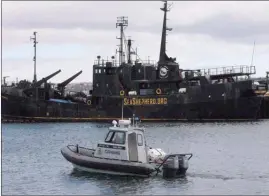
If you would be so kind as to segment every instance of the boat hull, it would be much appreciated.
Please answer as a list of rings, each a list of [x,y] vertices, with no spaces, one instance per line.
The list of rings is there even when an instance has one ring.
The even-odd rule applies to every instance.
[[[90,172],[101,173],[111,174],[118,175],[125,175],[132,176],[149,177],[154,171],[155,173],[155,169],[154,165],[137,162],[135,162],[120,160],[102,158],[94,157],[92,151],[93,153],[93,150],[80,147],[76,147],[71,145],[68,146],[61,149],[61,152],[64,158],[68,161],[73,164],[74,168],[84,171]],[[79,150],[76,149],[78,148]]]
[[[141,175],[132,173],[116,172],[105,170],[104,170],[89,168],[77,165],[72,163],[73,167],[78,170],[81,171],[92,173],[106,174],[120,176],[129,176],[144,177],[148,177],[148,175]]]
[[[218,100],[213,100],[197,102],[189,102],[181,103],[177,100],[175,101],[171,100],[169,104],[163,105],[127,105],[123,107],[124,115],[126,118],[130,118],[134,114],[139,117],[142,121],[206,121],[252,120],[256,120],[260,118],[268,118],[268,102],[263,101],[263,98],[259,96],[255,96],[251,97],[244,97],[236,99]],[[2,106],[2,122],[10,122],[14,121],[27,122],[76,122],[99,121],[109,121],[120,118],[122,114],[122,109],[120,105],[122,98],[114,99],[115,104],[109,102],[101,108],[92,105],[68,103],[58,103],[40,100],[36,102],[28,98],[9,96],[11,95],[6,95],[1,98]],[[267,107],[265,106],[267,102]]]

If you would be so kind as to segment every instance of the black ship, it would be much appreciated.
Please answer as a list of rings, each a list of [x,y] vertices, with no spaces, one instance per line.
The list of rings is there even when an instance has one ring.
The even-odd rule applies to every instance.
[[[263,118],[269,118],[269,71],[267,72],[266,73],[266,78],[254,79],[253,88],[254,89],[256,94],[262,96],[264,98],[261,105],[261,111],[260,116]]]
[[[22,81],[17,85],[9,87],[6,86],[2,87],[1,101],[2,107],[2,121],[59,122],[111,120],[117,118],[121,118],[123,113],[125,118],[130,118],[134,114],[142,120],[155,121],[168,120],[179,121],[202,121],[207,120],[211,121],[222,120],[252,120],[264,117],[264,112],[261,112],[264,101],[264,96],[258,95],[254,91],[250,77],[251,74],[255,74],[256,71],[254,66],[248,66],[228,67],[205,70],[185,70],[180,68],[175,58],[168,57],[166,53],[166,32],[173,30],[167,27],[166,22],[167,13],[170,8],[165,0],[164,5],[161,9],[164,13],[159,60],[156,64],[139,60],[137,53],[132,48],[132,40],[125,40],[124,30],[128,25],[128,17],[118,17],[116,27],[120,27],[120,44],[118,52],[119,56],[119,61],[113,55],[110,60],[105,60],[98,56],[96,61],[93,66],[93,84],[88,96],[82,92],[65,92],[65,86],[81,73],[81,71],[55,87],[46,82],[52,77],[60,72],[60,70],[36,82],[36,74],[34,74],[34,81],[30,83],[26,81]],[[34,46],[36,50],[36,33],[34,33]],[[125,53],[123,47],[126,42],[127,50]],[[131,60],[134,54],[136,55],[136,60]],[[247,76],[247,79],[239,80],[243,76]]]

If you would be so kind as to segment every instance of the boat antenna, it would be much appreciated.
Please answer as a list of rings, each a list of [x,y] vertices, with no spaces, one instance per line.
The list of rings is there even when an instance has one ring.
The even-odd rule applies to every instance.
[[[119,52],[118,50],[119,54],[119,65],[120,65],[124,62],[123,53],[123,43],[124,31],[124,27],[127,27],[128,25],[128,17],[122,16],[121,17],[117,17],[116,29],[119,25],[120,29],[120,37],[116,39],[120,39]]]
[[[135,114],[133,114],[133,128],[135,125]]]
[[[34,50],[34,55],[33,59],[34,63],[34,77],[33,82],[34,84],[37,80],[36,73],[36,45],[38,42],[36,40],[36,36],[37,32],[34,31],[33,33],[33,37],[30,37],[30,41],[33,40],[34,46],[33,44]]]
[[[253,49],[251,62],[251,66],[253,66],[253,61],[255,48],[255,40],[254,42]]]

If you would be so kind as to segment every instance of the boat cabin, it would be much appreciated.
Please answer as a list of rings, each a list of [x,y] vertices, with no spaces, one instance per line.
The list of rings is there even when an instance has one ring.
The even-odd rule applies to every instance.
[[[114,126],[109,128],[109,131],[106,136],[104,142],[98,143],[97,148],[94,154],[95,157],[121,160],[146,163],[148,162],[147,155],[144,133],[144,129],[139,128],[131,126],[131,120],[119,120],[119,122],[113,121]]]

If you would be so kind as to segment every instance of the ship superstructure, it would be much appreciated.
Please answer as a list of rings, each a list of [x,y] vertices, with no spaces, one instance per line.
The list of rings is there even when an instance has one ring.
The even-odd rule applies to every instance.
[[[93,65],[93,85],[89,97],[81,92],[73,94],[65,93],[65,86],[81,73],[80,72],[58,85],[56,89],[46,84],[44,88],[40,89],[37,84],[47,82],[47,78],[41,81],[35,82],[22,92],[27,96],[17,96],[6,92],[2,93],[2,118],[9,119],[31,119],[37,121],[81,121],[108,120],[120,118],[123,110],[126,118],[130,118],[135,114],[142,120],[152,120],[156,121],[165,120],[182,120],[186,121],[217,120],[251,120],[260,118],[263,97],[256,94],[254,90],[250,76],[256,73],[255,67],[246,65],[226,67],[213,69],[202,69],[198,70],[188,69],[182,69],[176,61],[176,58],[168,57],[166,50],[167,32],[173,29],[167,27],[167,13],[170,9],[168,4],[165,0],[164,5],[161,9],[164,14],[160,47],[159,60],[155,63],[151,61],[143,61],[138,58],[137,50],[133,50],[131,38],[126,40],[124,30],[128,25],[128,18],[124,16],[117,18],[116,28],[120,27],[119,48],[116,55],[111,56],[111,60],[104,60],[99,54]],[[243,76],[247,77],[243,81],[239,78]],[[128,49],[124,52],[124,45]],[[60,70],[51,75],[57,74]]]

